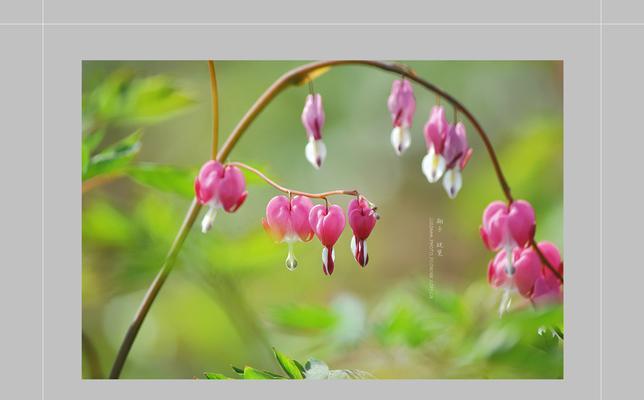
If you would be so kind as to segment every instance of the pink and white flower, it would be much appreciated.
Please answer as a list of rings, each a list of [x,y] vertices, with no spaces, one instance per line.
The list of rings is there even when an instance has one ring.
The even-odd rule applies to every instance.
[[[455,198],[462,186],[462,172],[471,157],[473,151],[468,144],[465,126],[460,121],[453,126],[447,122],[443,106],[433,106],[430,117],[424,129],[424,135],[428,153],[423,159],[421,166],[423,172],[430,183],[435,183],[443,177],[443,185],[450,198]]]
[[[405,79],[393,81],[391,92],[387,104],[392,117],[393,129],[391,133],[391,143],[398,156],[404,153],[411,143],[411,139],[410,128],[412,127],[413,117],[416,107],[416,103],[411,83]]]
[[[368,201],[363,198],[354,199],[349,203],[347,212],[349,223],[352,229],[353,233],[351,241],[351,249],[355,259],[363,267],[367,266],[369,259],[366,240],[375,226],[377,219],[377,215],[373,208],[369,205]]]
[[[321,167],[326,157],[327,150],[322,138],[322,131],[325,121],[325,115],[323,107],[322,99],[320,94],[309,94],[306,98],[305,105],[301,117],[302,122],[306,130],[308,142],[305,148],[305,155],[308,161],[317,169]]]
[[[299,241],[306,242],[311,240],[314,234],[309,223],[309,213],[314,204],[307,197],[301,196],[296,196],[289,200],[286,196],[279,195],[272,198],[269,202],[266,208],[266,217],[262,219],[262,223],[265,229],[273,238],[277,242],[286,242],[288,245],[288,255],[286,259],[286,265],[289,270],[294,270],[298,264],[293,252],[293,243]]]
[[[202,232],[206,233],[210,230],[219,209],[223,209],[227,212],[231,213],[236,211],[244,202],[248,194],[245,188],[245,180],[243,175],[237,167],[231,166],[222,166],[218,161],[210,160],[204,164],[195,180],[195,194],[200,204],[210,206],[202,221]]]
[[[342,208],[337,205],[316,205],[310,210],[309,217],[309,223],[314,232],[324,247],[322,253],[323,272],[327,275],[331,275],[334,270],[334,266],[335,252],[333,247],[341,235],[346,223],[344,214]]]

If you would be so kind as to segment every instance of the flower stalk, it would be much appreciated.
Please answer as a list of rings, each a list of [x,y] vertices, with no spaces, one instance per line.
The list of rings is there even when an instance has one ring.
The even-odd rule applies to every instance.
[[[484,144],[492,163],[498,180],[505,197],[510,205],[514,201],[510,188],[503,173],[495,151],[486,133],[476,118],[465,106],[452,96],[435,85],[417,75],[408,67],[401,64],[367,60],[330,60],[310,63],[291,70],[284,74],[267,89],[250,108],[231,133],[221,148],[218,148],[218,133],[219,126],[218,99],[216,77],[213,61],[208,61],[210,75],[213,119],[213,138],[211,158],[221,164],[225,161],[245,132],[263,110],[283,91],[288,87],[312,82],[316,77],[326,72],[332,67],[344,65],[359,65],[368,66],[393,73],[416,83],[436,94],[438,100],[443,99],[452,105],[455,111],[461,113],[471,122]],[[194,199],[160,270],[148,290],[121,345],[110,374],[111,379],[119,378],[130,350],[145,318],[174,265],[177,257],[187,236],[195,222],[202,206]],[[315,194],[296,191],[285,188],[272,181],[259,171],[249,166],[239,163],[229,163],[238,167],[243,168],[256,174],[277,189],[285,193],[300,195],[325,200],[326,210],[329,210],[327,196],[344,195],[360,196],[357,190],[340,190]],[[554,272],[554,268],[543,258],[547,266]],[[542,255],[535,244],[536,252]]]

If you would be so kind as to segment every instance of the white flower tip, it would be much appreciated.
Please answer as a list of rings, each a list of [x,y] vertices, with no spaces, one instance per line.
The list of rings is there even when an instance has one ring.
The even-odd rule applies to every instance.
[[[403,153],[410,147],[411,141],[411,136],[409,128],[405,127],[397,126],[392,129],[390,140],[391,138],[391,143],[397,155],[399,156]]]
[[[456,197],[462,186],[462,176],[460,171],[457,167],[446,171],[444,176],[443,185],[449,197],[453,199]]]
[[[317,140],[313,139],[310,139],[305,148],[305,154],[306,158],[311,164],[315,169],[320,169],[326,157],[327,152],[326,147],[324,143],[321,139]]]
[[[213,223],[217,214],[217,212],[216,208],[212,207],[210,207],[206,214],[204,216],[201,223],[202,233],[206,233],[210,231],[213,225]]]
[[[436,154],[433,147],[431,147],[427,155],[423,158],[421,166],[423,172],[427,179],[430,183],[434,183],[438,181],[443,175],[445,171],[446,163],[444,158],[440,155]]]

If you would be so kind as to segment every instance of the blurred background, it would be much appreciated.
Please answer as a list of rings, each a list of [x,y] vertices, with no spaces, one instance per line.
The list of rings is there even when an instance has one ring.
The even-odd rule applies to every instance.
[[[277,191],[256,178],[247,174],[248,200],[235,214],[220,213],[211,232],[204,236],[196,226],[189,235],[176,266],[145,321],[123,371],[122,378],[194,378],[209,370],[235,376],[230,366],[251,366],[278,373],[271,346],[303,363],[313,356],[333,368],[363,370],[378,378],[561,378],[563,374],[563,340],[549,329],[563,326],[562,307],[537,311],[517,296],[509,312],[499,319],[497,309],[501,293],[486,284],[487,262],[494,256],[484,248],[478,233],[482,212],[489,202],[503,197],[488,156],[472,125],[465,121],[474,154],[463,175],[463,187],[456,200],[449,200],[441,184],[428,184],[419,166],[426,150],[421,131],[437,98],[415,85],[417,104],[411,149],[397,158],[389,141],[391,122],[386,103],[395,75],[363,66],[340,66],[315,79],[315,90],[323,95],[326,114],[323,136],[329,153],[321,171],[314,170],[304,157],[305,134],[299,118],[308,90],[306,86],[287,88],[253,123],[228,159],[253,165],[284,186],[310,192],[356,188],[378,205],[381,218],[369,239],[369,265],[363,270],[350,255],[351,229],[347,228],[336,246],[336,271],[329,277],[322,274],[320,241],[295,244],[299,267],[292,273],[284,267],[287,245],[273,243],[260,224],[268,201]],[[83,378],[105,378],[133,315],[158,270],[192,200],[194,173],[210,156],[212,121],[207,62],[203,61],[142,62],[89,61],[83,62],[83,310]],[[555,242],[565,259],[563,244],[563,64],[557,61],[449,62],[408,61],[417,74],[445,89],[469,108],[489,134],[515,197],[530,200],[537,213],[537,239]],[[303,63],[298,61],[216,61],[220,105],[221,143],[263,91],[284,72]],[[350,198],[336,197],[331,200],[345,208]]]

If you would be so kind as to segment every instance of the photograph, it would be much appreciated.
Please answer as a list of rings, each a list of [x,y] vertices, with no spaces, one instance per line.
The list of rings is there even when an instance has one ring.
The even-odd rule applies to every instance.
[[[375,380],[490,379],[564,379],[564,60],[555,60],[117,60],[82,60],[82,211],[82,308],[78,347],[82,348],[82,379],[252,379]]]

